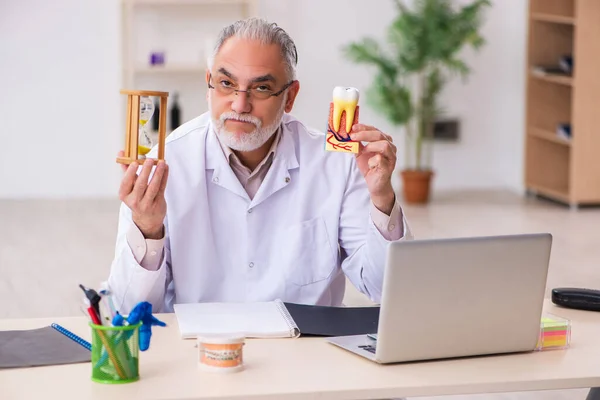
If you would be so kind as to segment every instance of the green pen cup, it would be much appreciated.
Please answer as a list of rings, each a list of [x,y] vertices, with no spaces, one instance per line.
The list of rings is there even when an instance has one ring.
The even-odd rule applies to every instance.
[[[95,382],[107,384],[117,384],[134,382],[139,380],[139,329],[141,322],[135,325],[119,326],[115,327],[98,325],[91,323],[89,324],[92,329],[91,355],[92,371],[91,379]]]

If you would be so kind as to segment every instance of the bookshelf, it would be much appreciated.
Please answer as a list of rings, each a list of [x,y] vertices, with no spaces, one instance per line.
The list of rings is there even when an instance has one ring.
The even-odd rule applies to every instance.
[[[600,23],[600,0],[529,0],[526,100],[525,153],[525,187],[528,192],[556,200],[576,208],[581,205],[600,205],[600,73]],[[573,70],[569,73],[561,73],[553,69],[540,71],[540,67],[558,67],[560,58],[566,55],[573,56]],[[559,124],[571,124],[571,137],[558,134]]]
[[[570,16],[564,16],[551,14],[539,13],[532,13],[530,18],[534,21],[539,21],[559,23],[560,24],[575,25],[575,19]]]
[[[170,93],[167,108],[171,109],[176,92],[183,123],[207,111],[206,96],[206,60],[218,33],[224,26],[237,20],[257,15],[257,0],[121,0],[121,11],[122,88],[133,90],[142,90],[165,91]],[[152,65],[150,56],[154,53],[164,54],[164,63],[160,65]],[[167,134],[173,130],[167,114]],[[148,127],[154,125],[149,122]]]

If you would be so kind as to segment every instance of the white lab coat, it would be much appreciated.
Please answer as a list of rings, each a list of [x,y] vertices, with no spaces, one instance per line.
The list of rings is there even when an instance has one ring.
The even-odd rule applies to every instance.
[[[388,242],[378,231],[369,214],[371,202],[364,178],[357,167],[353,154],[332,153],[324,151],[324,135],[310,130],[292,116],[284,114],[282,138],[271,167],[255,197],[251,200],[230,167],[214,133],[209,115],[204,114],[180,127],[167,138],[165,158],[170,168],[165,196],[167,204],[165,251],[162,264],[157,271],[146,270],[138,264],[127,242],[126,234],[132,222],[129,207],[121,206],[115,254],[108,282],[122,311],[127,313],[137,302],[145,300],[153,303],[153,311],[172,312],[174,303],[269,301],[277,298],[290,302],[325,305],[341,305],[344,293],[346,275],[358,290],[376,302],[380,300],[384,267]],[[405,239],[412,238],[404,219]],[[156,148],[148,156],[156,157]]]

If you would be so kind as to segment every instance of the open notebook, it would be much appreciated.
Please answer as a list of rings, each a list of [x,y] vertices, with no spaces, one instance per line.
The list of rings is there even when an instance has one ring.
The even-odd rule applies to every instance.
[[[218,303],[176,304],[174,308],[178,321],[182,338],[192,338],[203,335],[224,334],[242,334],[250,338],[294,338],[300,335],[307,336],[339,336],[365,334],[377,332],[380,307],[336,307],[309,305],[284,302],[277,300],[271,302],[245,303]]]
[[[300,331],[292,318],[283,302],[279,300],[268,302],[240,303],[203,303],[175,304],[174,309],[182,338],[194,338],[198,336],[224,334],[241,334],[250,338],[283,338],[287,337],[294,338],[300,336]]]

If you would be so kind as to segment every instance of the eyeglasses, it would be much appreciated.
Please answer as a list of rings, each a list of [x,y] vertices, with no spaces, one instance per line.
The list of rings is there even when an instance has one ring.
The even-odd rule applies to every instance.
[[[265,83],[258,83],[246,90],[242,90],[238,89],[236,84],[232,83],[228,78],[222,78],[214,87],[211,83],[212,79],[212,73],[209,78],[208,87],[210,89],[215,89],[216,92],[224,96],[228,96],[234,93],[237,95],[239,93],[246,93],[251,99],[264,100],[270,97],[277,97],[287,89],[294,83],[294,80],[290,81],[277,92],[273,92],[270,85]]]

